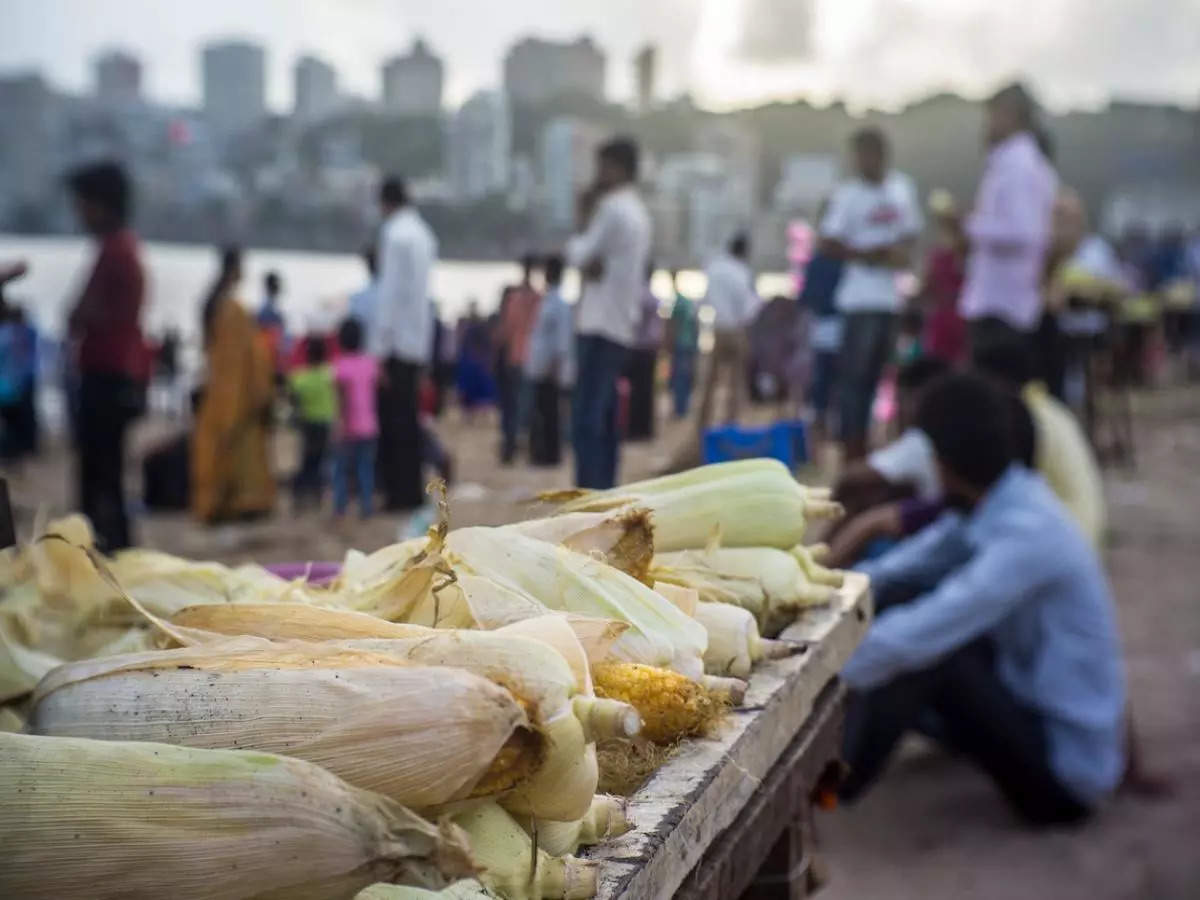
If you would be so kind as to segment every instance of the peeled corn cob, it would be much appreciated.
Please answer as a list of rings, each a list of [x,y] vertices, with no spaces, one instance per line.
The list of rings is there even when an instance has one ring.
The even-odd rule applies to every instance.
[[[768,458],[707,465],[674,475],[624,485],[605,491],[545,495],[548,500],[564,499],[560,512],[591,512],[638,508],[651,510],[656,553],[705,547],[716,533],[725,547],[766,546],[788,549],[802,542],[807,520],[840,516],[842,507],[829,499],[827,490],[799,485],[782,463]]]
[[[615,641],[611,653],[616,658],[667,667],[696,678],[703,672],[702,657],[706,641],[704,629],[670,603],[637,580],[597,560],[558,546],[496,528],[457,529],[448,536],[447,548],[454,565],[524,592],[549,608],[626,622],[631,627]]]
[[[470,838],[473,857],[482,870],[477,877],[490,890],[507,900],[539,900],[543,898],[590,898],[595,895],[597,884],[595,864],[570,856],[554,857],[539,848],[535,852],[530,838],[507,812],[494,803],[486,803],[454,817],[455,823],[465,830]]]
[[[695,618],[706,628],[709,638],[705,658],[706,669],[712,674],[748,678],[754,663],[765,658],[782,658],[797,651],[797,645],[761,638],[755,618],[749,611],[731,604],[701,602],[696,605]]]
[[[541,821],[527,817],[517,819],[525,831],[535,838],[538,847],[553,856],[561,856],[575,853],[580,847],[599,843],[627,832],[632,827],[626,816],[627,803],[621,798],[599,793],[594,798],[586,816],[576,821],[568,822]]]
[[[349,898],[374,880],[397,881],[434,888],[473,872],[465,834],[452,826],[437,828],[391,800],[352,787],[312,763],[262,753],[193,749],[157,744],[0,734],[0,853],[0,896],[55,898],[59,900],[247,898],[288,898],[292,900]]]
[[[670,670],[633,663],[616,662],[594,665],[592,673],[598,695],[628,703],[637,710],[642,720],[642,736],[659,743],[668,743],[702,732],[719,717],[723,705],[710,691],[698,683]]]
[[[32,733],[120,740],[152,740],[203,748],[236,748],[282,753],[317,763],[356,786],[377,791],[414,808],[429,808],[468,797],[485,785],[488,793],[500,793],[527,779],[541,760],[541,743],[528,730],[528,717],[510,692],[478,676],[458,669],[408,665],[387,654],[315,644],[277,644],[243,637],[222,645],[135,654],[69,664],[49,673],[36,690],[29,726]]]

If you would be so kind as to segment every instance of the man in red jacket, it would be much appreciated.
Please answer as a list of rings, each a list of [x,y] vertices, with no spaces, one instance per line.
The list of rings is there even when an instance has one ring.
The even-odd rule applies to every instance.
[[[132,204],[129,179],[120,165],[104,162],[75,170],[67,178],[79,219],[100,246],[92,271],[68,322],[80,378],[77,440],[80,508],[92,521],[100,547],[109,553],[131,545],[131,539],[122,486],[125,435],[129,424],[141,413],[148,370],[148,354],[139,323],[145,286],[137,239],[128,224]]]

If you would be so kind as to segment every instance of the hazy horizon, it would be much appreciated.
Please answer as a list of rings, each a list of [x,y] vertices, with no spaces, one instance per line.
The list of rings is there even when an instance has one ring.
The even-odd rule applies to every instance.
[[[211,0],[201,4],[171,4],[168,20],[157,0],[0,0],[6,22],[0,37],[0,70],[38,69],[56,86],[78,93],[91,89],[94,56],[109,48],[128,49],[143,60],[143,93],[160,102],[194,105],[200,101],[199,47],[208,41],[237,37],[262,43],[268,50],[267,95],[272,111],[286,112],[292,104],[291,66],[301,54],[312,53],[335,65],[345,91],[372,99],[379,94],[379,67],[384,59],[407,50],[415,37],[423,36],[446,63],[446,102],[455,106],[475,90],[500,85],[503,55],[512,43],[527,34],[562,40],[589,33],[608,56],[607,97],[621,102],[632,95],[632,55],[647,42],[660,48],[659,98],[690,91],[700,105],[718,109],[803,98],[821,104],[840,98],[854,107],[894,108],[945,89],[976,97],[1005,78],[1029,78],[1048,105],[1059,108],[1099,105],[1115,97],[1196,106],[1200,101],[1200,0],[1013,0],[1003,7],[983,0],[535,0],[448,0],[435,6],[415,0]]]

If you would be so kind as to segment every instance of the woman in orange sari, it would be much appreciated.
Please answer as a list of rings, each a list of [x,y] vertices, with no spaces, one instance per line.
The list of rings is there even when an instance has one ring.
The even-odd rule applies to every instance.
[[[273,372],[270,352],[253,319],[237,299],[236,292],[241,276],[241,251],[231,247],[223,252],[220,273],[204,302],[203,327],[208,378],[196,419],[191,448],[192,509],[195,516],[207,523],[251,518],[269,513],[274,505],[276,487],[269,463],[269,417],[273,395]]]

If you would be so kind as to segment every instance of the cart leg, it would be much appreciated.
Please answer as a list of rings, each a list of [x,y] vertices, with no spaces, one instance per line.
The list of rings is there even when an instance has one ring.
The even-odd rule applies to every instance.
[[[809,872],[811,865],[811,833],[806,820],[811,820],[811,814],[806,812],[786,826],[771,850],[751,885],[743,894],[741,900],[799,900],[809,895]]]

